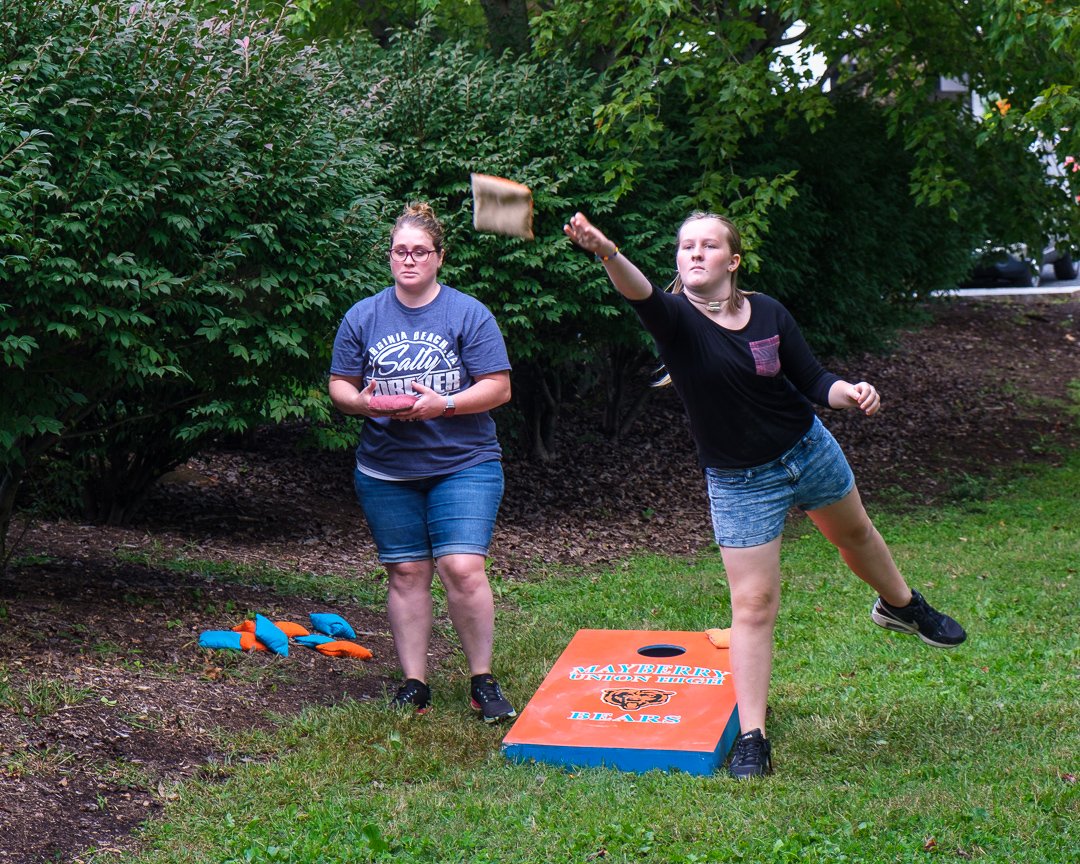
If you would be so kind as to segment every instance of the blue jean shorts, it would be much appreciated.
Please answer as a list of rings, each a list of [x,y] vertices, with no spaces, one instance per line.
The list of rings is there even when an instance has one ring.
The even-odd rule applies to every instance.
[[[805,511],[818,509],[839,502],[854,489],[854,476],[838,443],[816,416],[812,427],[798,443],[776,460],[748,469],[705,469],[712,521],[717,544],[723,547],[743,548],[766,544],[782,534],[788,510],[796,506]]]
[[[504,489],[504,478],[501,461],[490,460],[450,474],[411,480],[383,480],[354,470],[354,488],[377,547],[380,563],[396,563],[426,560],[452,554],[468,554],[487,555]]]

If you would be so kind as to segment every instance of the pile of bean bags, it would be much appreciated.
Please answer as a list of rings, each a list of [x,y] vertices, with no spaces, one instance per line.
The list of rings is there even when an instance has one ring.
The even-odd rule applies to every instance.
[[[200,634],[199,646],[208,649],[243,651],[269,651],[284,657],[288,657],[290,642],[318,651],[326,656],[345,657],[367,660],[373,656],[370,650],[354,642],[357,634],[345,619],[335,613],[310,613],[311,630],[290,621],[274,622],[258,613],[253,620],[246,620],[230,630],[209,630]]]

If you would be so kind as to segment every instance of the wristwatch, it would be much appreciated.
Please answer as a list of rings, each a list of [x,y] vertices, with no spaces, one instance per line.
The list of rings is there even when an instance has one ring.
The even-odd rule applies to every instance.
[[[446,395],[446,404],[442,417],[452,417],[455,412],[455,405],[453,395]]]

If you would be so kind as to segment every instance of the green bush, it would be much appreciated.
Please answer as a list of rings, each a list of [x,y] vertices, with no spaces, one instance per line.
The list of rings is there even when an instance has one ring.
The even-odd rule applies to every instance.
[[[40,454],[56,446],[98,477],[124,475],[120,461],[154,459],[149,476],[181,460],[205,435],[325,407],[309,383],[323,370],[344,294],[369,281],[373,215],[381,209],[372,145],[362,137],[353,105],[342,99],[341,75],[316,47],[298,49],[268,22],[237,14],[203,20],[164,2],[90,5],[76,0],[0,0],[0,359],[5,380],[0,405],[0,456],[4,469],[0,511],[6,523],[20,478]]]

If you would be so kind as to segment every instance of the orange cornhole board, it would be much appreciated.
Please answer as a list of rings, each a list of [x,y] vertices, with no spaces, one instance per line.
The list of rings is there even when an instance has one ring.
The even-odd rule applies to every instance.
[[[574,766],[606,766],[632,772],[677,769],[693,774],[710,774],[722,764],[738,735],[739,726],[728,649],[716,649],[703,632],[606,630],[579,630],[503,740],[504,754],[516,761],[532,760]]]

